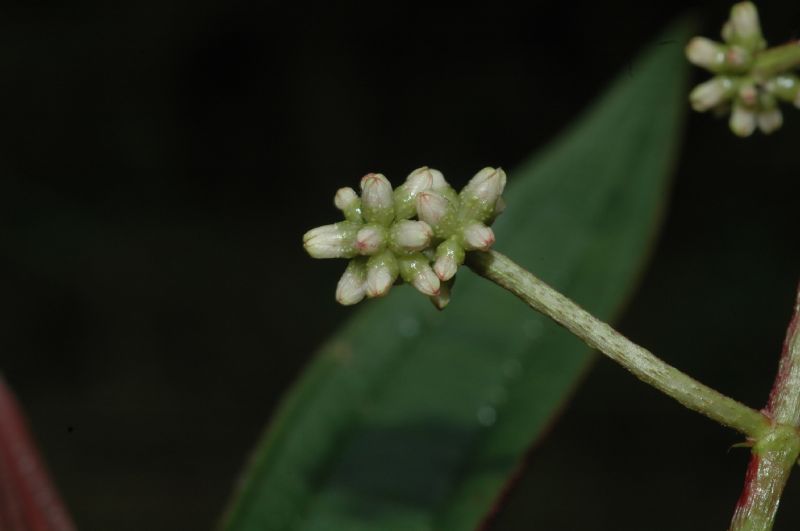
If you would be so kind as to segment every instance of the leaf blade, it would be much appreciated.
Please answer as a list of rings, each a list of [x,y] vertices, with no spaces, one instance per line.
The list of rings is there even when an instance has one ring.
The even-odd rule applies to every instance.
[[[262,445],[240,495],[230,511],[223,528],[236,531],[345,529],[420,530],[473,529],[491,507],[526,449],[543,431],[590,359],[586,347],[503,292],[462,271],[452,304],[440,315],[411,290],[401,290],[359,312],[336,337],[327,343],[283,404]],[[581,122],[544,153],[512,174],[506,213],[497,221],[498,248],[602,318],[608,318],[624,299],[649,244],[680,129],[686,71],[679,44],[689,35],[686,22],[670,32],[676,46],[658,46],[622,78]]]

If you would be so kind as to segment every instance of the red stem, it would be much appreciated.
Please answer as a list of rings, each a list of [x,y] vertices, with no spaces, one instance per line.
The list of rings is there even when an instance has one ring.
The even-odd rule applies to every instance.
[[[0,531],[74,531],[75,527],[50,480],[29,431],[20,407],[4,380],[0,376]]]

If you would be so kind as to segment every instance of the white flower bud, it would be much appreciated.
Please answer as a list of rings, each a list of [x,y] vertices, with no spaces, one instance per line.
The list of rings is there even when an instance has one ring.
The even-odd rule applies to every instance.
[[[392,220],[394,216],[392,187],[386,177],[381,174],[370,173],[364,176],[361,181],[362,197],[362,207],[364,216],[368,222],[384,225],[388,225]]]
[[[730,20],[732,28],[732,38],[739,42],[756,42],[761,39],[761,30],[758,12],[754,4],[750,2],[741,2],[731,7],[731,13]]]
[[[433,267],[434,271],[442,281],[446,281],[452,278],[456,273],[458,268],[463,262],[465,257],[465,253],[463,248],[454,237],[440,244],[436,250],[436,258]]]
[[[493,205],[502,193],[505,187],[507,178],[505,172],[500,168],[496,168],[487,167],[479,171],[468,183],[463,189],[462,194],[468,194],[474,196],[482,202],[489,203]]]
[[[372,255],[382,250],[386,242],[385,231],[383,228],[377,225],[365,225],[356,233],[355,247],[358,253],[364,255]]]
[[[388,251],[371,257],[367,263],[366,295],[371,298],[383,296],[388,292],[398,276],[398,266],[393,254]]]
[[[456,262],[455,257],[451,254],[446,254],[437,258],[433,266],[434,271],[441,281],[445,281],[450,279],[457,273],[458,265]]]
[[[489,249],[495,241],[495,237],[492,229],[480,223],[473,223],[464,228],[463,237],[465,249],[470,250],[480,250],[485,251]]]
[[[355,205],[359,198],[355,191],[349,187],[344,187],[337,190],[334,200],[335,207],[342,211],[346,211]]]
[[[779,108],[776,107],[770,110],[766,110],[759,112],[757,117],[758,125],[761,131],[766,134],[769,134],[777,130],[782,126],[783,120],[782,114]]]
[[[393,280],[389,268],[385,266],[369,269],[367,277],[367,284],[366,293],[371,298],[383,296],[388,292],[391,287]]]
[[[715,71],[725,64],[725,58],[726,48],[721,44],[709,39],[702,37],[694,37],[687,45],[685,51],[688,60],[692,63],[703,68]]]
[[[738,136],[743,137],[750,136],[755,129],[757,121],[756,112],[741,105],[737,104],[733,107],[729,122],[730,129]]]
[[[406,258],[401,258],[399,261],[400,274],[405,281],[410,283],[419,291],[426,295],[432,296],[439,294],[440,284],[439,279],[432,269],[424,255],[419,253]]]
[[[426,167],[421,167],[410,173],[405,183],[396,189],[394,199],[395,214],[397,219],[407,219],[412,217],[417,214],[416,209],[416,196],[423,191],[430,190],[436,181],[443,181],[442,173],[437,170]]]
[[[335,224],[318,227],[305,233],[303,239],[304,247],[309,254],[315,258],[349,258],[355,255],[354,243],[355,243],[356,226],[349,222],[341,222]]]
[[[433,296],[438,295],[440,291],[440,281],[438,277],[427,263],[425,263],[420,265],[417,275],[412,279],[412,284],[417,290],[426,295]]]
[[[417,221],[403,220],[394,225],[392,231],[392,237],[395,244],[403,250],[412,251],[418,251],[422,250],[428,246],[433,236],[433,232],[430,226],[423,221]]]
[[[730,78],[722,76],[717,76],[695,87],[690,94],[690,101],[693,108],[697,111],[704,112],[724,102],[731,97],[735,88],[734,84]]]
[[[442,174],[437,170],[424,166],[411,172],[407,178],[406,183],[403,185],[411,196],[414,196],[420,192],[426,190],[431,189],[434,183],[434,175],[438,176],[438,179],[444,180]]]
[[[436,227],[443,222],[452,209],[450,202],[443,196],[437,192],[427,191],[417,194],[417,211],[419,219],[425,222],[432,227]]]
[[[336,292],[336,300],[343,305],[352,305],[357,303],[363,299],[366,294],[366,281],[367,273],[365,259],[352,259],[338,282]]]
[[[495,203],[502,193],[506,184],[506,174],[502,169],[484,168],[473,177],[460,193],[461,203],[460,215],[464,218],[486,221],[492,216]]]

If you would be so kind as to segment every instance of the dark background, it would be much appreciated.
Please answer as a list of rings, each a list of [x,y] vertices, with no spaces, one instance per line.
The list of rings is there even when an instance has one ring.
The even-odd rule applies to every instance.
[[[341,263],[310,261],[299,244],[303,231],[331,220],[333,192],[371,170],[398,180],[422,163],[441,169],[458,186],[487,163],[512,168],[563,129],[671,18],[694,6],[704,22],[702,34],[716,37],[728,3],[564,2],[438,7],[421,3],[282,4],[204,0],[193,2],[5,2],[0,9],[0,286],[0,367],[24,405],[53,475],[80,528],[99,531],[210,529],[220,514],[238,472],[278,399],[316,347],[349,313],[332,299]],[[786,109],[786,125],[774,136],[739,140],[711,116],[691,114],[663,232],[638,293],[618,324],[624,332],[692,375],[756,407],[764,404],[774,374],[800,268],[798,224],[800,111]],[[494,529],[725,529],[741,486],[748,452],[734,448],[736,435],[678,406],[601,359],[548,439],[530,454],[528,468],[496,520]],[[762,20],[772,43],[800,36],[800,7],[789,1],[764,4]],[[776,529],[800,526],[800,486],[793,482],[786,493]],[[694,69],[695,83],[707,76]]]

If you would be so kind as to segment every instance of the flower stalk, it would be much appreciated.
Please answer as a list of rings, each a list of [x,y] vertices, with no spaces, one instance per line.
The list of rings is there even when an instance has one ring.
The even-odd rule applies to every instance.
[[[505,256],[495,251],[470,253],[466,263],[474,271],[515,295],[531,307],[549,317],[567,329],[587,344],[618,363],[642,381],[658,389],[687,407],[739,432],[753,439],[759,439],[769,430],[771,423],[767,416],[699,382],[661,360],[647,350],[631,341],[608,325],[593,316],[566,297]]]

